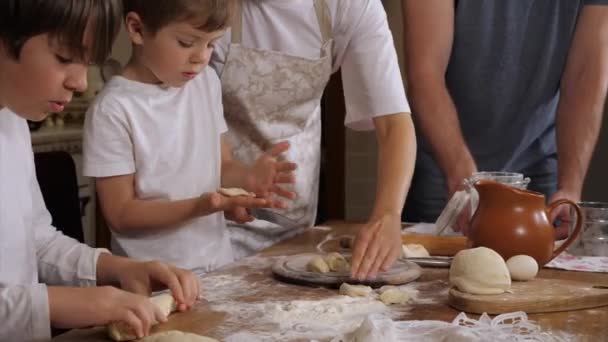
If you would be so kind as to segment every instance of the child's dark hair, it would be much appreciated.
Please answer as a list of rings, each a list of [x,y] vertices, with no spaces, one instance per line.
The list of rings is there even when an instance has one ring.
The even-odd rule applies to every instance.
[[[24,44],[32,37],[42,34],[48,34],[55,39],[73,55],[84,61],[88,59],[92,62],[103,63],[111,51],[114,40],[119,31],[122,17],[122,0],[0,0],[0,42],[15,59],[19,59],[20,54]],[[92,46],[87,47],[83,45],[85,29],[92,35]]]
[[[142,20],[147,30],[154,34],[167,25],[173,22],[191,22],[200,30],[207,32],[212,32],[224,29],[229,25],[235,4],[235,0],[123,0],[124,6],[124,14],[126,15],[130,12],[136,13]]]

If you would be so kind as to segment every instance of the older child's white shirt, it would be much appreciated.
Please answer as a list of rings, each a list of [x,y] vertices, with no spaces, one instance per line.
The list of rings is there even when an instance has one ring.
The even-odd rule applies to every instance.
[[[51,218],[45,206],[36,177],[30,135],[26,121],[5,108],[0,113],[0,341],[33,341],[50,339],[50,322],[47,289],[45,283],[49,285],[92,286],[96,285],[96,266],[98,257],[102,250],[93,249],[61,234],[51,224]]]
[[[105,87],[90,108],[85,121],[84,158],[84,174],[93,177],[106,177],[130,174],[135,174],[135,192],[138,199],[154,201],[172,201],[196,197],[219,189],[221,177],[221,134],[227,130],[224,119],[219,79],[212,69],[206,68],[201,74],[181,88],[163,88],[159,86],[132,81],[122,77],[114,77]],[[145,260],[157,259],[189,269],[204,272],[214,269],[232,261],[232,253],[223,213],[216,213],[192,220],[160,232],[131,234],[113,233],[113,252]]]
[[[346,108],[345,124],[354,129],[373,129],[372,119],[380,116],[404,112],[411,112],[405,93],[392,34],[388,25],[386,13],[380,0],[325,0],[332,18],[332,34],[333,42],[332,51],[333,71],[341,70]],[[246,0],[243,4],[243,20],[242,43],[244,47],[275,51],[306,58],[320,58],[322,39],[313,0],[266,0],[262,1]],[[231,31],[229,30],[216,45],[211,64],[221,76],[227,56],[231,39]]]

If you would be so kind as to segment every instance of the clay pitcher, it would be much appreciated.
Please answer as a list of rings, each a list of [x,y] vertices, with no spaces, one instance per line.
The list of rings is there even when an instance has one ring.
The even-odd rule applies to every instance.
[[[479,195],[479,205],[472,219],[468,243],[474,247],[484,246],[493,249],[506,260],[515,255],[528,255],[534,258],[541,267],[554,258],[569,246],[580,233],[582,224],[582,214],[580,209],[574,202],[564,199],[553,202],[546,208],[545,203],[545,196],[540,193],[519,189],[490,180],[479,180],[474,185]],[[554,245],[555,239],[554,228],[548,217],[560,204],[568,204],[574,208],[577,216],[575,230],[559,248],[555,249]]]

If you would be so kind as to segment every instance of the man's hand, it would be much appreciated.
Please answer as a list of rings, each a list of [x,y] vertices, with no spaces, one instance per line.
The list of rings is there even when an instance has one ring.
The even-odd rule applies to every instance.
[[[351,271],[351,277],[362,280],[376,277],[379,271],[387,271],[393,264],[402,252],[401,231],[401,219],[400,215],[386,215],[375,218],[372,218],[358,233],[354,242]]]
[[[573,222],[573,218],[571,217],[570,206],[566,205],[561,205],[550,213],[549,221],[556,226],[556,239],[564,239],[570,234]],[[576,192],[563,189],[559,190],[550,197],[548,204],[550,204],[561,199],[567,199],[576,203],[580,202],[580,194]]]

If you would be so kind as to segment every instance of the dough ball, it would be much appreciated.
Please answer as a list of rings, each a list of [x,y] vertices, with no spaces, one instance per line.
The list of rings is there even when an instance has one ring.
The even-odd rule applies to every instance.
[[[406,244],[402,245],[402,252],[404,257],[407,258],[427,257],[431,257],[429,253],[423,245],[417,244]]]
[[[387,305],[398,304],[405,304],[409,301],[410,297],[408,293],[396,287],[392,286],[383,286],[379,291],[380,296],[379,297],[380,301]]]
[[[539,268],[538,264],[535,259],[529,256],[525,255],[518,255],[512,257],[506,262],[510,275],[513,280],[523,281],[527,281],[533,279],[537,275]]]
[[[328,273],[330,269],[329,268],[329,267],[322,256],[317,255],[310,259],[306,266],[308,271],[312,272],[321,273]]]
[[[343,255],[336,252],[332,252],[327,255],[324,259],[329,268],[330,271],[335,272],[350,272],[350,265]]]
[[[240,188],[221,188],[217,191],[221,194],[228,197],[236,197],[240,196],[255,197],[255,194]]]
[[[511,283],[511,279],[509,271],[503,258],[496,252],[488,248],[482,247],[464,250],[457,253],[452,262],[449,272],[449,277],[450,283],[461,291],[472,294],[500,294],[505,292],[510,289]]]
[[[352,297],[365,297],[372,293],[372,288],[368,286],[360,285],[352,285],[345,283],[343,283],[340,287],[339,292],[340,294]]]
[[[180,331],[173,330],[169,331],[153,334],[138,341],[145,342],[219,342],[218,340],[203,336],[195,334],[182,332]]]
[[[115,341],[128,341],[136,339],[137,337],[131,328],[127,323],[121,321],[112,323],[108,327],[108,334],[111,339]],[[170,316],[168,315],[176,310],[176,303],[173,297],[170,293],[164,293],[157,296],[151,297],[150,301],[158,307],[162,311],[165,316]]]

